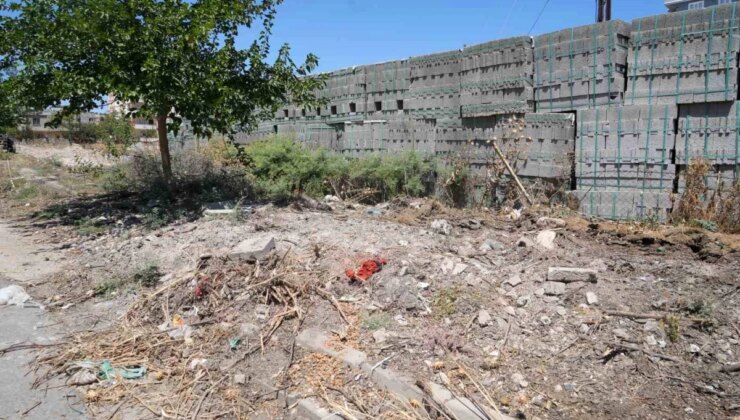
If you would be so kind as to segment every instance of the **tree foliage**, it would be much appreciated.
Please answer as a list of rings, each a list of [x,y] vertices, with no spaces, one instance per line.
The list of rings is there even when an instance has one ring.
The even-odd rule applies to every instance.
[[[123,101],[141,102],[142,106],[135,111],[137,116],[156,119],[171,132],[177,132],[183,119],[189,120],[196,135],[209,136],[215,132],[231,135],[239,130],[252,128],[262,119],[270,116],[288,99],[309,106],[315,105],[314,91],[323,84],[323,78],[305,77],[317,67],[317,58],[310,54],[301,66],[293,62],[288,45],[280,47],[273,62],[269,64],[271,32],[279,0],[0,0],[0,69],[13,68],[20,69],[12,78],[16,93],[34,110],[55,106],[64,108],[55,123],[60,123],[64,116],[94,109],[110,94]],[[243,29],[260,32],[247,49],[237,48],[237,37]],[[160,148],[166,147],[166,130],[159,131]]]

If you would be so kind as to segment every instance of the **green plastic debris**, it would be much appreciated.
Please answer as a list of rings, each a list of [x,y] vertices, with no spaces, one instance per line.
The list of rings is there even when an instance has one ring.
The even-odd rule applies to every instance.
[[[232,338],[230,339],[229,340],[229,345],[231,350],[237,350],[239,346],[241,343],[241,339],[239,338]]]
[[[114,379],[118,377],[126,379],[138,379],[144,377],[146,373],[146,367],[124,368],[114,368],[109,360],[104,360],[100,365],[100,370],[97,377],[101,380],[107,380]]]

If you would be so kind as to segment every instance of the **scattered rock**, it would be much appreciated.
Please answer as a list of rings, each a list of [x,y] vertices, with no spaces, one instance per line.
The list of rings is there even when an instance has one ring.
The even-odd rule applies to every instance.
[[[522,237],[518,239],[517,244],[516,242],[517,247],[533,247],[535,246],[535,242],[530,239],[526,237]]]
[[[473,230],[478,230],[482,227],[481,221],[474,219],[469,219],[458,222],[458,226],[462,228]]]
[[[257,318],[261,320],[265,320],[269,317],[270,311],[270,309],[268,305],[262,304],[257,304],[255,307],[255,314]]]
[[[515,287],[521,283],[522,281],[519,275],[518,274],[511,277],[505,281],[505,284],[508,284],[512,286],[513,287]]]
[[[590,331],[590,327],[586,324],[581,324],[579,328],[579,330],[582,334],[586,334]]]
[[[516,316],[516,311],[514,307],[510,306],[506,306],[505,308],[504,306],[504,312],[511,316]]]
[[[688,350],[691,353],[695,353],[693,354],[699,353],[701,352],[701,348],[698,345],[694,344],[690,344]]]
[[[437,233],[444,235],[450,235],[452,227],[448,221],[444,219],[437,219],[431,222],[431,229]]]
[[[233,248],[230,254],[230,258],[240,260],[253,262],[265,258],[271,251],[275,249],[275,241],[273,237],[269,236],[265,236],[263,237],[255,237],[241,241],[237,246]]]
[[[537,296],[543,296],[545,293],[545,289],[543,288],[539,288],[535,290],[534,293]]]
[[[332,195],[326,195],[324,198],[324,202],[327,203],[332,203],[341,202],[342,200],[342,199],[336,196]]]
[[[597,279],[597,271],[593,269],[569,267],[549,267],[547,277],[548,281],[553,281],[566,283],[571,282],[578,282],[580,281],[596,283]]]
[[[381,343],[386,342],[389,337],[389,335],[384,327],[373,332],[372,335],[376,343]]]
[[[246,384],[246,375],[242,373],[238,373],[236,374],[235,374],[233,379],[234,383],[238,385],[242,385]]]
[[[477,317],[478,324],[482,327],[484,327],[490,324],[492,320],[492,319],[489,313],[485,310],[480,310]]]
[[[528,305],[531,299],[530,296],[520,296],[517,300],[516,302],[518,307],[524,307]]]
[[[540,321],[543,325],[548,326],[552,323],[551,319],[547,316],[544,315],[540,317]]]
[[[597,305],[598,303],[598,298],[596,294],[592,292],[587,292],[586,295],[586,300],[588,305]]]
[[[486,239],[479,249],[483,252],[487,252],[493,250],[500,250],[504,249],[504,245],[502,243],[492,239]]]
[[[551,230],[543,230],[537,235],[536,240],[537,244],[546,249],[551,250],[555,249],[555,243],[554,243],[556,236],[556,232]]]
[[[656,339],[653,335],[647,335],[645,338],[645,343],[649,346],[654,346],[658,345],[658,343]]]
[[[626,341],[628,341],[630,338],[629,334],[623,329],[619,328],[613,329],[613,333],[616,337]]]
[[[425,282],[419,282],[418,284],[417,282],[417,287],[422,290],[427,290],[430,286],[430,284]]]
[[[541,217],[536,221],[537,226],[545,228],[545,227],[550,228],[562,228],[566,226],[565,220],[557,218],[545,217]]]
[[[455,265],[452,271],[453,276],[454,275],[458,275],[464,272],[468,267],[468,265],[463,263],[459,263]]]
[[[401,326],[406,326],[408,325],[408,321],[400,314],[396,314],[398,315],[394,316],[394,320]]]
[[[526,388],[528,386],[528,382],[527,382],[522,374],[518,373],[513,373],[510,379],[513,383],[522,388]]]
[[[566,286],[564,283],[548,281],[544,283],[544,294],[551,296],[559,296],[564,294],[566,290]]]
[[[564,317],[567,315],[567,310],[566,308],[562,306],[559,306],[556,308],[556,312],[559,316]]]

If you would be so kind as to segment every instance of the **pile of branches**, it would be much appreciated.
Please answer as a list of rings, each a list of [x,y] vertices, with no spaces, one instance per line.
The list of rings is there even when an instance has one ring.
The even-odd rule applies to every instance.
[[[288,253],[282,254],[273,253],[268,259],[252,264],[221,258],[202,259],[196,268],[164,277],[161,287],[133,303],[123,317],[108,330],[81,333],[67,338],[63,344],[38,357],[38,365],[50,368],[37,382],[37,387],[51,378],[63,377],[69,385],[76,368],[82,363],[106,361],[116,368],[146,368],[146,377],[138,380],[95,380],[88,384],[70,383],[74,385],[89,385],[85,397],[92,414],[96,407],[132,404],[143,407],[154,415],[168,418],[195,417],[209,398],[208,413],[223,411],[229,417],[241,417],[255,410],[254,402],[240,396],[239,389],[228,384],[229,374],[213,375],[217,367],[222,371],[230,371],[254,353],[264,351],[272,336],[288,321],[292,324],[292,336],[296,335],[306,314],[305,299],[313,290],[326,297],[326,293],[315,284],[322,276],[312,270],[310,277],[301,259]],[[266,304],[273,308],[258,333],[259,339],[240,343],[236,350],[227,344],[238,332],[241,315],[258,304]],[[211,365],[200,365],[205,363],[205,354]]]

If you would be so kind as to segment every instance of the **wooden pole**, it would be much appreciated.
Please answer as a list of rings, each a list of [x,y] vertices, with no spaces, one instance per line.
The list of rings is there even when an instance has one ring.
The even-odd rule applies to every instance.
[[[524,196],[530,205],[534,205],[534,203],[522,184],[519,178],[501,151],[495,143],[496,142],[492,142],[493,147],[495,151],[498,156],[503,162],[506,168],[511,175],[514,179],[517,186],[520,191]]]

